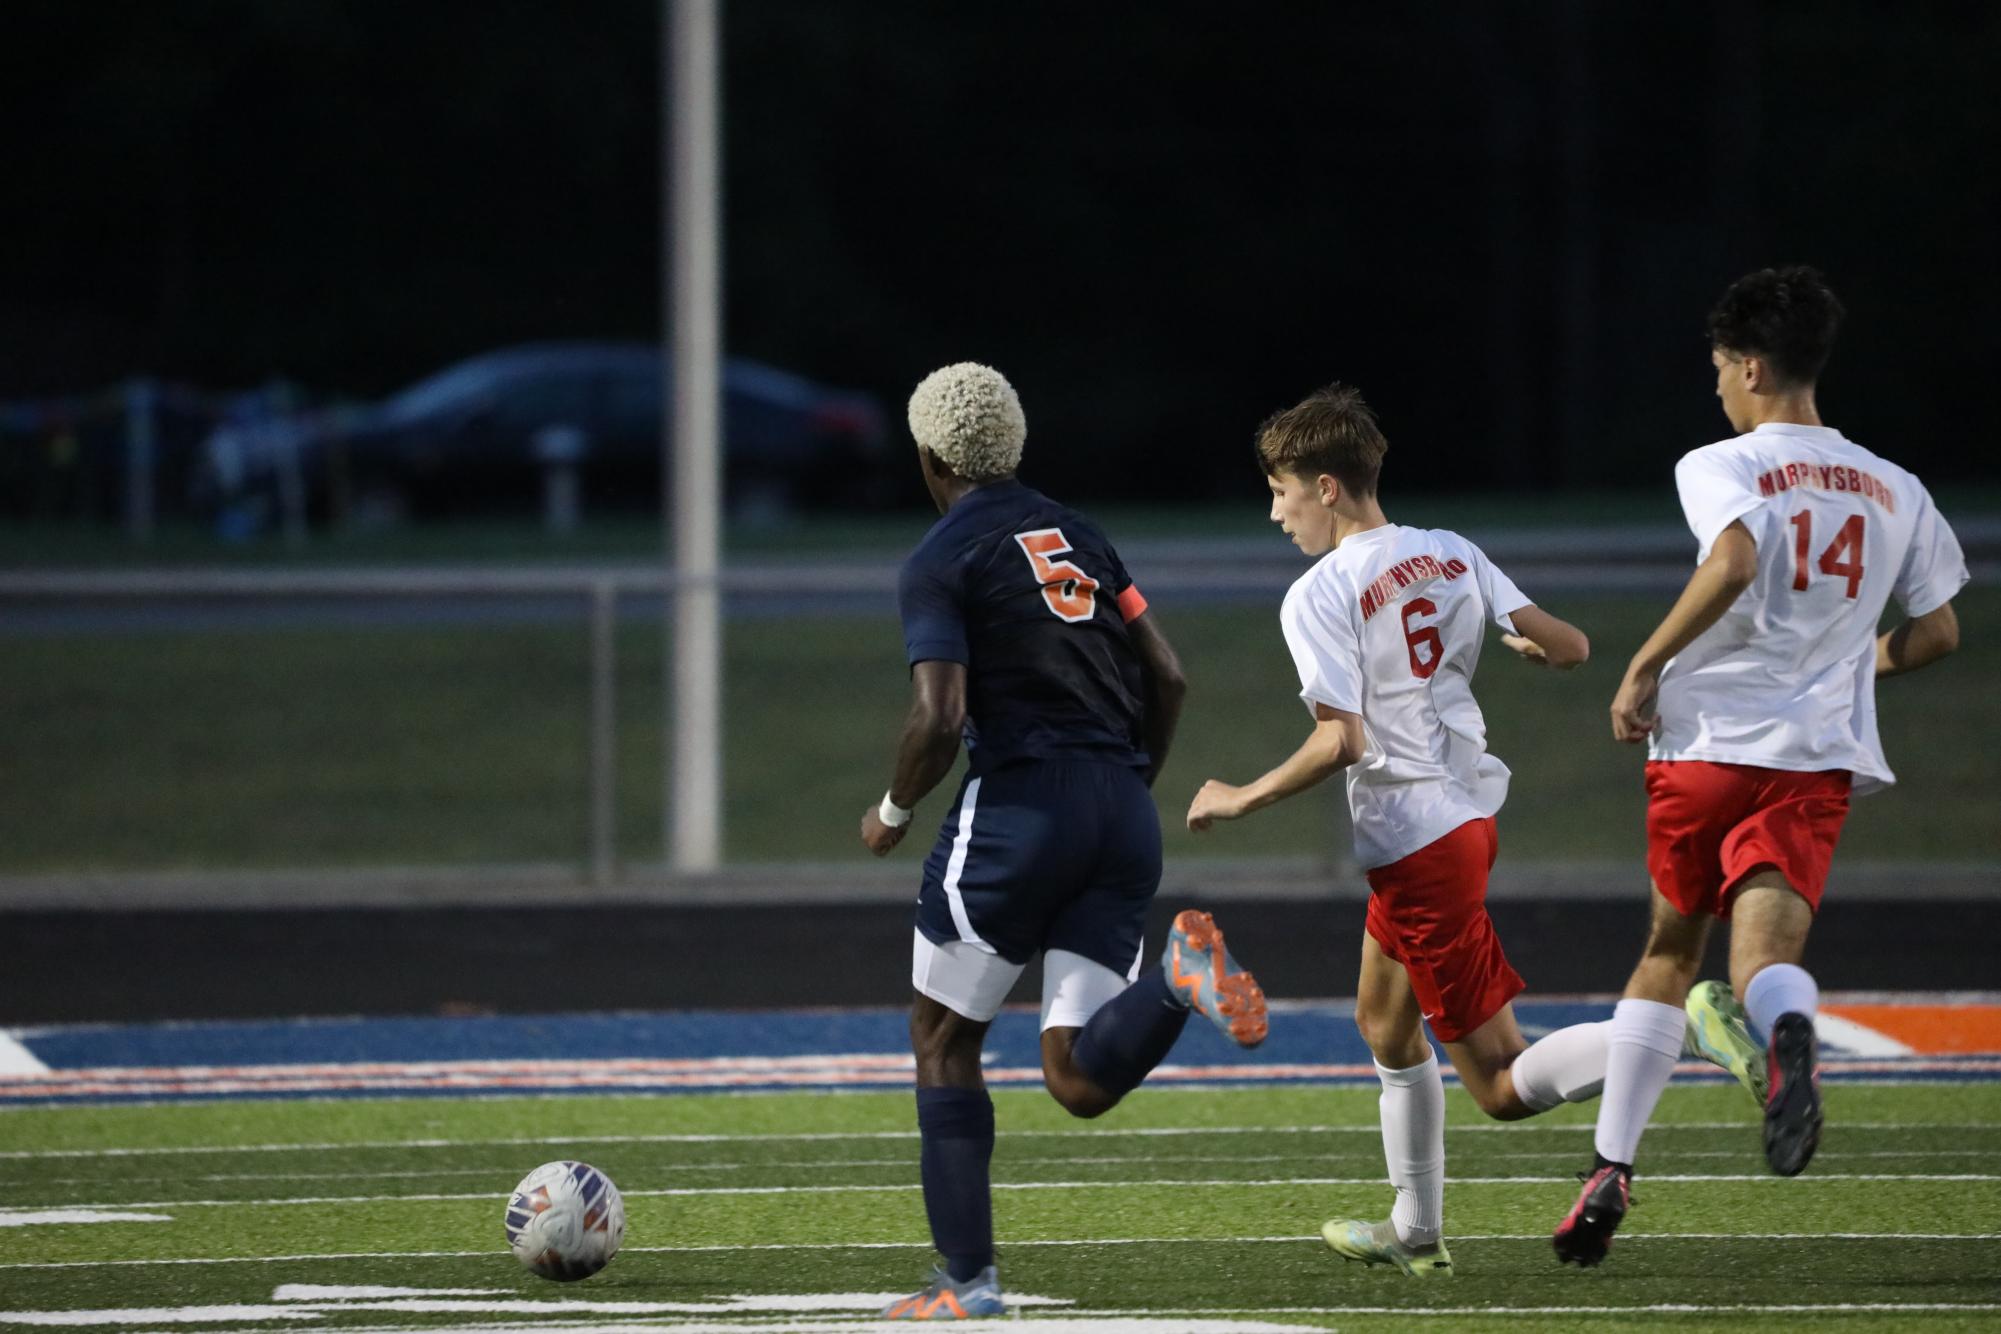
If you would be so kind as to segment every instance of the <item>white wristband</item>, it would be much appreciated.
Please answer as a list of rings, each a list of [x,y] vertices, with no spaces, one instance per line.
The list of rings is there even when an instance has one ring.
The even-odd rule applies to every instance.
[[[878,808],[878,816],[882,824],[890,828],[899,828],[909,823],[912,817],[912,810],[897,806],[893,801],[890,793],[886,792]]]

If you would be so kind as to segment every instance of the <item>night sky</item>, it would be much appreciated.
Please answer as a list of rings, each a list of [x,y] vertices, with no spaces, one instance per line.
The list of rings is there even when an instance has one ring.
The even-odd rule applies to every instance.
[[[1837,4],[940,4],[833,0],[743,0],[725,5],[727,330],[731,350],[880,395],[892,410],[932,366],[969,357],[1001,366],[1022,390],[1035,454],[1075,458],[1066,495],[1179,498],[1252,485],[1247,441],[1261,417],[1332,378],[1361,385],[1393,442],[1386,485],[1443,490],[1662,482],[1675,454],[1728,432],[1712,398],[1702,317],[1724,284],[1750,268],[1798,260],[1821,265],[1851,310],[1821,401],[1831,423],[1935,479],[1992,476],[1970,409],[1997,356],[2001,6]],[[659,15],[655,4],[347,0],[13,0],[0,67],[7,206],[0,218],[0,398],[84,392],[140,371],[219,389],[287,376],[322,394],[378,395],[467,354],[530,338],[655,336],[659,314]]]

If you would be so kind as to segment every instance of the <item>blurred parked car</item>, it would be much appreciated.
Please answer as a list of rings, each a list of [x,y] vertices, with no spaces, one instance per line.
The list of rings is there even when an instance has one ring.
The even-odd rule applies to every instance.
[[[381,402],[298,414],[251,415],[222,425],[206,440],[201,488],[204,505],[239,528],[262,526],[291,505],[314,519],[520,512],[540,506],[550,460],[574,457],[585,510],[658,510],[665,375],[659,347],[640,343],[577,342],[525,345],[487,353],[448,367]],[[758,362],[730,358],[723,370],[724,473],[727,501],[737,513],[801,507],[882,503],[894,490],[886,463],[883,412],[872,396],[830,388]]]

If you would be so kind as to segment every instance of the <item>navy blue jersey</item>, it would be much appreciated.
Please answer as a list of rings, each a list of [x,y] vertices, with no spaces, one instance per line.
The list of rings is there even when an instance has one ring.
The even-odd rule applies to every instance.
[[[1145,768],[1150,763],[1142,743],[1143,673],[1125,625],[1146,606],[1111,545],[1095,523],[1012,479],[973,489],[940,518],[901,568],[899,608],[909,663],[941,659],[968,667],[967,745],[977,774],[1019,759],[1093,756]]]

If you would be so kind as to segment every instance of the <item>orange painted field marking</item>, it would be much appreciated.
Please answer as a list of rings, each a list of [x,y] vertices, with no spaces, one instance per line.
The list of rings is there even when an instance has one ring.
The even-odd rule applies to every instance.
[[[1934,1055],[2001,1052],[2001,1004],[1952,1005],[1843,1004],[1822,1006],[1827,1013],[1864,1026],[1910,1046],[1919,1054]]]

